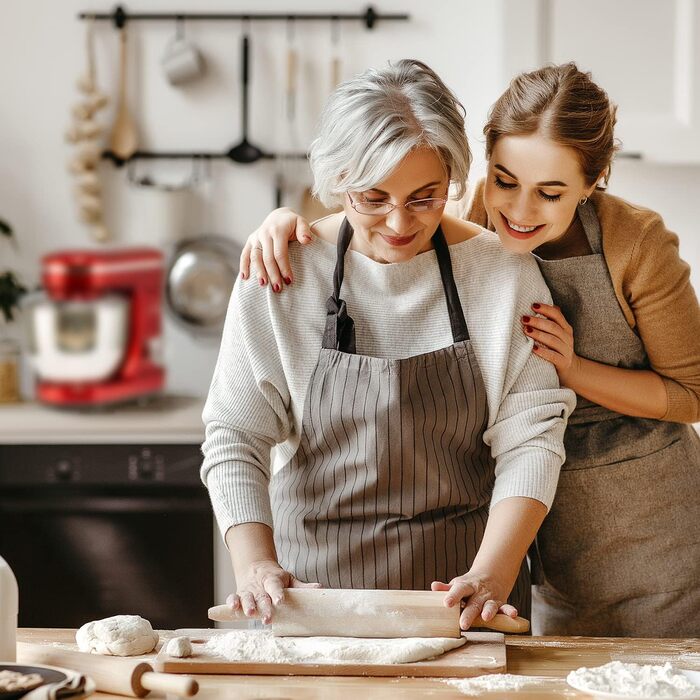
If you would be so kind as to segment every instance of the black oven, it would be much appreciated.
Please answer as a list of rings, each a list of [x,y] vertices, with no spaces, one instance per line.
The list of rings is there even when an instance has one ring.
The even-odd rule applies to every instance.
[[[0,553],[13,569],[19,585],[19,625],[25,627],[78,627],[88,621],[117,614],[138,614],[150,620],[155,628],[208,627],[207,610],[214,599],[214,544],[212,512],[206,491],[199,478],[201,455],[199,445],[119,445],[0,445]]]

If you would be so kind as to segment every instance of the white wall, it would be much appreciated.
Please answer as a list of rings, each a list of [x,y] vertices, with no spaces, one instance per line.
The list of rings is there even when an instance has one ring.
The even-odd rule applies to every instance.
[[[85,228],[76,221],[71,192],[72,182],[64,167],[72,149],[62,141],[71,105],[79,98],[74,82],[84,69],[84,24],[75,18],[80,10],[110,11],[114,3],[94,0],[4,0],[0,36],[0,217],[12,222],[21,244],[17,253],[4,245],[0,250],[0,269],[11,266],[33,285],[38,279],[38,257],[50,249],[92,245]],[[501,1],[449,0],[433,4],[411,0],[382,0],[374,4],[379,11],[411,12],[411,22],[379,24],[371,33],[360,26],[342,25],[341,38],[344,77],[392,58],[415,57],[427,61],[453,87],[468,108],[469,131],[476,158],[475,175],[484,168],[480,132],[488,107],[505,85],[501,59]],[[186,89],[172,89],[160,75],[159,58],[175,27],[169,23],[136,23],[129,26],[131,98],[144,149],[223,150],[240,139],[240,23],[194,23],[186,27],[188,37],[197,42],[207,56],[208,70],[206,78]],[[196,191],[181,220],[164,231],[157,196],[127,184],[124,171],[102,165],[108,222],[118,244],[171,245],[174,236],[214,232],[242,241],[273,205],[274,165],[266,162],[247,167],[220,161],[213,166],[211,182]],[[251,140],[270,150],[305,149],[329,82],[330,30],[325,23],[295,26],[295,44],[302,57],[298,135],[293,145],[283,118],[286,27],[279,23],[251,24],[252,52]],[[692,231],[700,216],[700,167],[668,168],[624,161],[616,166],[611,191],[658,210],[682,237],[682,254],[700,270],[700,250]],[[193,339],[166,318],[165,344],[170,389],[205,395],[217,349],[216,341]],[[229,0],[152,0],[128,4],[130,10],[295,11],[364,11],[365,4],[310,0],[233,3]],[[109,24],[96,24],[99,85],[112,95],[116,89],[117,34]],[[159,164],[156,172],[173,180],[183,174],[182,165]],[[309,179],[302,167],[296,175],[299,190]],[[99,116],[108,125],[113,115],[113,105]]]

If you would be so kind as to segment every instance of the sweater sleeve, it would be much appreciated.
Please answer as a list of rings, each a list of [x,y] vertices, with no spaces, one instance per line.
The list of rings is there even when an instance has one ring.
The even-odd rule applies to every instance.
[[[500,403],[495,418],[483,436],[495,460],[495,482],[491,507],[504,498],[517,496],[531,498],[542,502],[549,510],[553,501],[561,466],[565,458],[563,439],[568,417],[575,406],[576,398],[572,391],[560,387],[556,371],[552,365],[532,353],[533,341],[522,332],[520,317],[531,312],[530,306],[534,301],[551,300],[551,296],[533,258],[522,255],[520,281],[512,327],[507,370]]]
[[[654,215],[645,226],[635,245],[623,282],[625,296],[635,317],[637,330],[644,345],[652,367],[663,379],[667,394],[667,410],[662,419],[667,421],[684,422],[700,422],[700,306],[690,280],[690,268],[679,256],[678,237],[667,230],[660,216]]]
[[[231,526],[247,522],[258,522],[273,526],[268,489],[270,477],[271,449],[288,437],[291,423],[286,408],[289,404],[289,392],[270,318],[265,291],[238,281],[234,287],[223,332],[220,350],[203,413],[203,420],[206,426],[201,477],[208,489],[219,528],[223,537]]]

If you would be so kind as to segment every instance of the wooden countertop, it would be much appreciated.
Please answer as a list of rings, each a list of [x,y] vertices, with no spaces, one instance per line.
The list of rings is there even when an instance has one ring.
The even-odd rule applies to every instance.
[[[568,672],[582,666],[597,666],[613,660],[641,663],[663,663],[668,660],[683,668],[700,671],[700,639],[677,639],[671,640],[604,638],[506,636],[508,674],[540,677],[537,686],[530,686],[520,691],[503,691],[484,693],[489,700],[560,697],[575,698],[591,697],[569,687],[564,680]],[[215,700],[234,697],[238,700],[338,700],[349,698],[355,700],[360,693],[369,700],[411,700],[430,696],[442,700],[474,697],[473,690],[469,696],[439,679],[330,677],[250,676],[230,676],[196,676],[201,685],[197,698]],[[73,644],[75,630],[21,629],[18,633],[18,641],[48,644]],[[97,692],[96,700],[117,699],[121,697]],[[170,633],[160,632],[164,638]]]
[[[49,444],[130,444],[143,442],[153,444],[200,444],[204,438],[204,426],[201,419],[204,398],[170,395],[159,395],[143,402],[92,410],[72,410],[47,406],[34,402],[23,402],[12,404],[0,404],[0,444],[14,445]]]

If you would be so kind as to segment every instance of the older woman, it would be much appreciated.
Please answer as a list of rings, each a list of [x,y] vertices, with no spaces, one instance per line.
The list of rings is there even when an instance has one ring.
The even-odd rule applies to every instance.
[[[451,180],[463,192],[470,160],[461,104],[425,64],[406,60],[380,70],[372,70],[340,86],[329,100],[310,154],[316,193],[324,203],[342,203],[343,211],[319,221],[303,254],[289,250],[297,281],[285,296],[253,283],[236,283],[204,415],[206,427],[202,473],[231,556],[237,587],[230,605],[269,620],[286,586],[318,585],[341,588],[443,589],[448,607],[468,599],[460,621],[466,629],[479,614],[487,621],[499,611],[529,613],[529,583],[525,554],[553,499],[563,455],[565,419],[575,403],[573,393],[559,387],[554,367],[532,353],[533,341],[519,332],[521,318],[535,301],[550,298],[534,259],[506,252],[492,235],[474,224],[447,217],[443,211]],[[275,446],[284,465],[270,478],[271,451]]]

